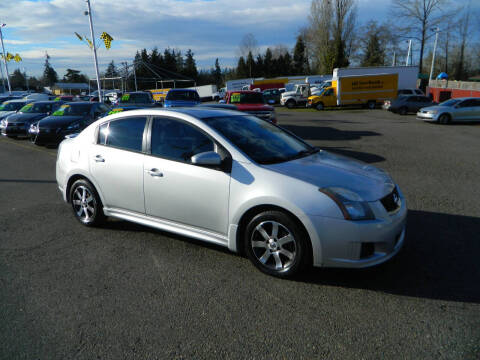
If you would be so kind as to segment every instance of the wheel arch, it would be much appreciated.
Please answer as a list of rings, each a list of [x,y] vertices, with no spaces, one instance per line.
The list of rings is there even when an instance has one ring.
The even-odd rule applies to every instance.
[[[67,202],[70,203],[70,191],[72,186],[77,180],[81,180],[81,179],[85,180],[89,182],[94,186],[95,190],[100,198],[102,202],[102,204],[104,204],[104,200],[102,195],[98,187],[92,179],[85,175],[80,173],[76,173],[74,174],[73,174],[68,178],[67,185],[65,189],[65,193]]]
[[[238,227],[235,240],[236,242],[236,249],[238,253],[244,255],[244,246],[243,246],[245,230],[247,225],[252,218],[261,213],[267,211],[279,211],[285,213],[292,218],[292,219],[304,232],[308,236],[307,243],[309,247],[309,264],[313,264],[313,246],[312,242],[311,235],[304,223],[294,214],[290,211],[281,206],[270,204],[259,204],[261,205],[256,205],[250,208],[243,213],[238,222]]]

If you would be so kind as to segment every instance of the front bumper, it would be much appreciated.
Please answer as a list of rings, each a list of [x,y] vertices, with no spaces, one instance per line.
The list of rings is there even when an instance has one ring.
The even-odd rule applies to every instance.
[[[308,216],[309,220],[318,236],[320,247],[314,247],[314,265],[327,267],[362,268],[377,265],[390,259],[398,253],[403,246],[405,235],[407,209],[405,199],[401,195],[401,206],[393,213],[388,213],[379,201],[369,203],[375,215],[376,220],[358,221],[351,221],[320,216]]]
[[[52,128],[52,129],[39,128],[34,129],[30,128],[28,132],[29,132],[31,138],[34,139],[36,144],[45,145],[57,145],[64,140],[66,135],[71,133],[63,131],[65,130]]]
[[[429,121],[437,121],[438,119],[438,112],[437,114],[427,113],[420,111],[418,111],[416,115],[416,117],[418,120]]]
[[[1,135],[5,136],[24,137],[28,136],[28,132],[25,124],[20,124],[18,125],[14,123],[8,123],[5,127],[3,124],[0,128]]]

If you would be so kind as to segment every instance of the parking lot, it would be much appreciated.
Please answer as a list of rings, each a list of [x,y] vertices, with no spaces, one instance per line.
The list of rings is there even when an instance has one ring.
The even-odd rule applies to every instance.
[[[295,280],[281,280],[262,274],[245,258],[218,247],[118,220],[110,220],[101,228],[87,228],[78,223],[67,204],[63,203],[55,181],[56,150],[36,146],[27,141],[0,137],[0,359],[231,359],[242,358],[275,359],[347,359],[382,358],[423,359],[478,359],[480,355],[480,124],[460,124],[444,126],[417,121],[414,116],[400,116],[381,110],[327,110],[321,112],[278,108],[278,123],[317,147],[355,158],[387,170],[400,186],[407,199],[409,211],[405,246],[397,256],[382,266],[363,270],[314,269]]]

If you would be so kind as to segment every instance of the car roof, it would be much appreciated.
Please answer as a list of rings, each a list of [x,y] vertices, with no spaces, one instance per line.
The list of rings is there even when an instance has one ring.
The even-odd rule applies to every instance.
[[[93,105],[98,103],[96,102],[79,101],[74,101],[70,102],[67,102],[62,105]]]
[[[12,99],[10,100],[6,100],[10,103],[17,103],[26,102],[30,101],[31,102],[30,100],[18,99]]]
[[[55,104],[59,103],[62,104],[65,102],[61,101],[50,100],[48,101],[36,101],[31,104]]]
[[[251,90],[230,90],[226,92],[229,93],[234,93],[232,92],[239,93],[262,93],[257,91]]]
[[[181,88],[173,88],[175,89],[170,89],[169,92],[172,91],[172,92],[179,91],[188,91],[195,92],[193,91],[197,92],[196,91],[195,89]]]
[[[188,115],[200,119],[215,117],[242,115],[244,116],[249,115],[243,112],[232,110],[224,109],[220,109],[205,107],[184,107],[180,108],[155,108],[128,110],[118,114],[127,114],[135,115],[133,114],[144,115],[155,115],[164,116],[169,114],[167,113],[176,113]]]
[[[146,91],[135,91],[133,92],[126,92],[123,94],[143,94],[147,93],[148,94],[152,92]]]

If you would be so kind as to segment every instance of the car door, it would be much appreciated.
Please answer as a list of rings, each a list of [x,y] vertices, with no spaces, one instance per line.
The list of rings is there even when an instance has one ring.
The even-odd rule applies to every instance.
[[[475,108],[473,99],[466,99],[455,106],[454,117],[455,120],[462,121],[466,121],[470,120],[474,118]]]
[[[90,172],[103,197],[104,206],[132,211],[145,214],[143,186],[143,180],[144,144],[143,136],[147,118],[143,116],[131,116],[110,121],[99,126],[97,143],[90,147],[89,158]]]
[[[473,115],[471,120],[476,121],[480,121],[480,99],[473,99],[473,105],[472,103],[473,111]]]
[[[216,232],[222,234],[227,234],[228,224],[228,209],[230,178],[230,174],[219,169],[193,165],[190,160],[193,155],[208,151],[215,151],[225,157],[229,156],[226,151],[209,136],[198,128],[187,122],[177,119],[162,117],[154,117],[151,126],[150,154],[145,155],[144,170],[144,186],[146,214],[165,220],[168,220]]]

